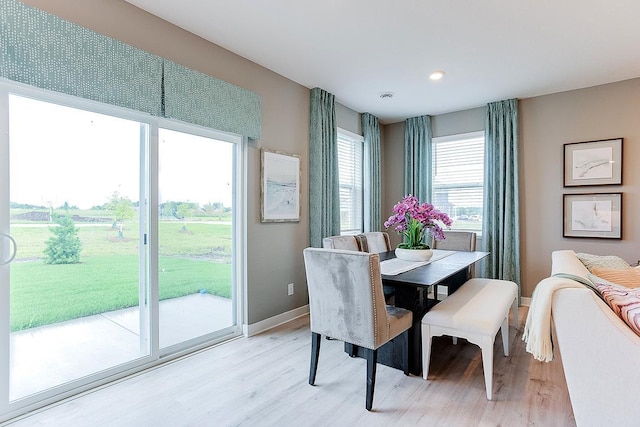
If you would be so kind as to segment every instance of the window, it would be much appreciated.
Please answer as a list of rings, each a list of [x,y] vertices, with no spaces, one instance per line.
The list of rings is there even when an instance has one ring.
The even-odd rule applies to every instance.
[[[433,181],[432,200],[435,207],[448,214],[453,220],[452,229],[481,231],[482,225],[483,203],[484,149],[484,132],[474,132],[444,137],[433,138],[433,152],[432,159]]]
[[[13,263],[0,266],[0,339],[8,344],[0,348],[0,420],[12,411],[60,398],[85,387],[134,371],[145,369],[210,343],[222,341],[241,333],[244,269],[244,239],[245,144],[239,136],[83,99],[0,81],[0,260],[8,259],[9,235],[19,249]]]
[[[338,158],[339,178],[340,200],[340,222],[341,234],[360,234],[363,230],[363,137],[359,135],[346,131],[342,129],[338,129]]]

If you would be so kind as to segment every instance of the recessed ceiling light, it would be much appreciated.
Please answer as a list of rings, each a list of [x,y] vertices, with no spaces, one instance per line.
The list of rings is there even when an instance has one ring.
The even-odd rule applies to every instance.
[[[429,77],[432,80],[440,80],[445,74],[445,72],[443,71],[435,71],[430,74]]]
[[[394,94],[393,92],[384,92],[379,95],[381,99],[389,99],[393,98]]]

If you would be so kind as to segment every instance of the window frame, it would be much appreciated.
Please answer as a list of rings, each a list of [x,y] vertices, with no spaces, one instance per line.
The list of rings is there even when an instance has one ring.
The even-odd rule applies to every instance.
[[[342,212],[343,208],[342,201],[342,194],[344,185],[339,181],[339,188],[341,204],[340,205],[340,235],[356,235],[364,232],[364,216],[365,206],[364,195],[365,191],[364,166],[364,138],[363,136],[338,127],[337,130],[337,142],[338,146],[342,140],[348,142],[354,145],[359,143],[359,153],[354,156],[360,158],[360,164],[354,166],[354,172],[359,172],[360,186],[358,190],[357,184],[352,181],[351,192],[356,192],[359,201],[352,200],[350,210],[354,217],[354,222],[359,223],[359,227],[355,227],[355,223],[353,227],[343,229],[342,224]],[[338,159],[337,157],[339,175],[340,177],[340,151],[338,147]],[[359,212],[354,213],[358,208],[359,203]]]
[[[485,158],[485,149],[486,143],[485,130],[471,132],[462,133],[432,138],[432,177],[431,200],[435,207],[447,213],[449,209],[444,209],[435,203],[435,194],[438,188],[443,188],[436,185],[437,159],[438,161],[437,150],[437,144],[444,143],[459,142],[479,139],[483,139],[482,156],[482,182],[478,185],[474,185],[461,183],[460,185],[452,184],[449,188],[454,189],[458,188],[481,189],[481,215],[477,228],[460,228],[456,227],[456,219],[451,215],[453,222],[451,230],[458,231],[474,231],[480,237],[482,236],[483,228],[482,214],[484,216],[484,199],[485,185],[484,178],[486,165]]]

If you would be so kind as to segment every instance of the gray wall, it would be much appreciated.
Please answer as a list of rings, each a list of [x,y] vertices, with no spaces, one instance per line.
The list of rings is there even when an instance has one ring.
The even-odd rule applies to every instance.
[[[354,111],[336,102],[335,108],[336,110],[336,117],[337,127],[338,127],[356,134],[362,135],[362,130],[361,117],[360,113]]]
[[[45,0],[29,0],[25,2],[108,36],[260,94],[262,99],[263,123],[262,139],[250,148],[248,154],[248,317],[246,323],[251,324],[305,305],[308,301],[302,253],[309,240],[308,207],[308,179],[309,89],[147,13],[121,0],[87,0],[83,1],[61,0],[53,2]],[[260,146],[299,155],[302,169],[301,221],[297,223],[260,223]],[[287,296],[287,283],[296,283],[294,296]]]
[[[640,203],[636,194],[640,181],[640,169],[634,166],[640,159],[640,79],[520,100],[520,159],[522,230],[522,296],[530,296],[538,281],[549,274],[551,251],[564,248],[603,254],[617,254],[633,264],[640,258],[640,227],[636,218]],[[148,14],[120,0],[55,1],[28,0],[24,3],[35,5],[84,26],[260,94],[263,102],[263,137],[258,145],[300,155],[302,168],[302,214],[300,223],[261,224],[259,220],[260,198],[259,174],[260,168],[259,149],[249,149],[248,194],[248,324],[254,323],[301,306],[308,303],[301,252],[308,244],[308,128],[309,90],[262,67]],[[623,186],[564,189],[562,185],[563,143],[624,137],[624,157]],[[562,238],[562,194],[566,193],[623,191],[623,241]],[[403,195],[403,158],[404,122],[381,126],[383,183],[382,194],[382,217],[388,216],[392,207]],[[484,107],[435,116],[433,120],[434,137],[481,130],[484,126]],[[338,126],[361,135],[358,113],[337,105]],[[290,297],[286,295],[286,284],[296,282],[296,293]],[[390,233],[396,244],[399,240],[395,234]]]
[[[523,296],[530,296],[536,284],[551,271],[551,252],[558,249],[572,249],[578,252],[618,255],[633,265],[640,259],[640,228],[639,217],[640,201],[637,193],[640,188],[640,117],[640,78],[622,82],[521,100],[519,104],[521,149],[520,154],[522,241]],[[562,207],[563,193],[623,192],[623,240],[562,238]],[[578,187],[563,188],[563,144],[568,143],[623,137],[623,186]]]
[[[640,259],[640,225],[637,213],[640,208],[638,189],[640,185],[640,169],[636,165],[640,160],[640,78],[628,81],[520,100],[519,105],[520,129],[519,173],[520,179],[522,296],[530,297],[537,282],[550,274],[552,251],[559,249],[572,249],[578,252],[618,255],[633,265]],[[623,192],[623,240],[568,238],[562,236],[562,205],[563,193]],[[624,137],[623,162],[623,185],[564,189],[563,184],[563,147],[565,143],[615,138]],[[402,173],[404,134],[404,122],[386,125],[386,140],[382,151],[385,160],[384,173],[387,189],[383,197],[383,211],[390,212],[392,207],[403,195],[403,178]],[[484,107],[432,117],[434,137],[475,131],[484,129]],[[392,234],[394,245],[401,240]]]

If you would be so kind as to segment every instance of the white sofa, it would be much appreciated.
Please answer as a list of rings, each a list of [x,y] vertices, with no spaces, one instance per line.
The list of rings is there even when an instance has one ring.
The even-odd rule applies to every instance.
[[[574,414],[578,427],[589,426],[640,426],[640,337],[633,332],[592,289],[585,286],[581,288],[570,287],[559,289],[552,294],[551,310],[555,337],[555,352],[559,349]],[[570,251],[555,251],[552,256],[552,275],[554,279],[573,282],[569,277],[574,276],[587,279],[588,271],[577,258],[574,252]]]

